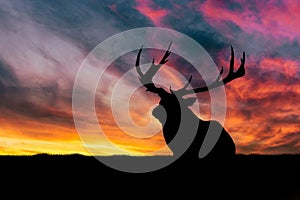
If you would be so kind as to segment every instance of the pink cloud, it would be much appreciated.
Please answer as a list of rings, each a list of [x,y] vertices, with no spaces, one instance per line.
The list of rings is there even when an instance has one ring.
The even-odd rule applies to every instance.
[[[208,22],[215,27],[229,34],[233,31],[229,29],[225,22],[227,21],[231,22],[239,27],[244,31],[252,34],[255,33],[260,33],[267,37],[271,36],[277,39],[288,38],[289,40],[300,39],[300,20],[299,22],[300,14],[300,2],[296,1],[284,1],[280,2],[270,1],[250,1],[237,1],[238,5],[241,7],[237,9],[229,9],[230,4],[225,4],[224,2],[214,1],[206,1],[202,4],[197,5],[198,9],[203,15]]]
[[[162,19],[168,14],[168,10],[162,8],[157,5],[152,1],[142,0],[136,0],[136,7],[135,7],[140,13],[144,15],[151,20],[154,25],[159,27],[163,26]]]
[[[279,71],[283,73],[287,76],[293,77],[298,75],[297,74],[297,73],[300,66],[299,62],[296,61],[283,58],[270,58],[264,57],[266,58],[261,59],[260,63],[260,67],[261,69],[265,69]]]

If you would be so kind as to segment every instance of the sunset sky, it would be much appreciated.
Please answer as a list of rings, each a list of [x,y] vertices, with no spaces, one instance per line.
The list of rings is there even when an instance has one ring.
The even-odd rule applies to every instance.
[[[99,123],[106,135],[118,148],[113,147],[98,131],[96,127],[86,126],[90,133],[83,144],[74,124],[72,109],[72,92],[76,74],[87,55],[100,43],[111,36],[130,29],[144,27],[160,27],[172,29],[185,34],[198,42],[209,54],[217,66],[224,66],[226,74],[230,58],[230,45],[234,46],[237,68],[244,50],[246,54],[246,75],[226,85],[227,112],[224,126],[236,143],[238,153],[248,154],[253,153],[271,154],[300,153],[300,2],[291,0],[279,1],[252,1],[240,0],[224,2],[220,1],[152,0],[119,1],[91,0],[57,1],[1,0],[0,6],[0,155],[17,155],[42,153],[61,154],[78,153],[88,155],[92,152],[97,155],[128,154],[171,154],[166,147],[160,130],[162,125],[151,115],[151,108],[160,101],[154,94],[146,93],[143,87],[138,88],[132,95],[129,102],[129,115],[126,110],[125,91],[138,81],[137,77],[130,76],[132,80],[124,80],[119,90],[124,92],[112,97],[114,85],[126,72],[134,67],[137,51],[123,55],[111,64],[97,87],[95,107]],[[193,73],[187,62],[175,55],[171,55],[168,65],[173,69],[183,73],[187,77]],[[195,114],[206,120],[210,119],[210,100],[207,93],[197,94],[200,113]],[[169,68],[162,68],[158,77],[167,80],[166,84],[176,88],[185,85],[183,81],[174,75]],[[125,124],[130,124],[125,120],[132,119],[141,129],[129,126],[124,128],[132,134],[126,133],[117,125],[112,112],[112,105],[118,112],[118,118]],[[160,57],[163,51],[145,50],[142,63],[151,62],[154,55]],[[202,83],[200,77],[194,77],[192,85],[198,88]]]

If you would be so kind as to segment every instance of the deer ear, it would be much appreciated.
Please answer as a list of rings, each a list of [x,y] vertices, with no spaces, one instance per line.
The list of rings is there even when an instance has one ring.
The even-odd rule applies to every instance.
[[[186,99],[185,100],[184,102],[186,106],[190,106],[194,104],[197,99],[196,97],[190,97]]]

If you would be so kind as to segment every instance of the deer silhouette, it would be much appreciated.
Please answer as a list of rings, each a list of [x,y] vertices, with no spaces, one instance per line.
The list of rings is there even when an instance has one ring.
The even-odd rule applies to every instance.
[[[233,157],[236,153],[236,148],[233,139],[221,124],[214,120],[205,121],[197,117],[188,107],[194,104],[196,98],[194,97],[184,98],[185,95],[203,92],[219,87],[245,75],[245,70],[244,66],[245,62],[245,53],[244,51],[240,66],[234,73],[234,51],[231,45],[231,54],[230,65],[228,75],[224,78],[222,78],[223,71],[223,67],[221,68],[220,73],[214,82],[203,87],[192,89],[187,89],[192,79],[192,75],[188,80],[188,82],[181,88],[177,90],[172,90],[170,86],[170,93],[161,87],[157,87],[152,81],[153,77],[164,63],[168,62],[168,58],[171,53],[170,48],[172,43],[170,43],[168,48],[159,63],[155,64],[154,58],[149,69],[143,74],[140,68],[140,58],[143,47],[138,51],[135,67],[140,81],[147,91],[157,94],[160,98],[159,105],[152,110],[152,115],[159,120],[163,127],[163,135],[167,145],[172,151],[174,156],[180,153],[175,143],[171,142],[177,134],[189,134],[190,130],[196,127],[191,127],[191,125],[198,125],[196,128],[196,134],[190,145],[181,156],[191,158],[198,158],[199,151],[206,135],[209,127],[221,130],[221,133],[216,143],[212,149],[207,155],[206,157],[221,158]]]

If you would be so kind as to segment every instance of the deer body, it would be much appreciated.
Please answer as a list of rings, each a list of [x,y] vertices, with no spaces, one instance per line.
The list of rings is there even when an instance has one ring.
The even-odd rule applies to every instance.
[[[197,158],[200,150],[209,128],[212,130],[221,131],[221,134],[212,150],[208,153],[207,157],[220,158],[233,157],[236,152],[235,143],[227,131],[223,128],[219,122],[213,120],[207,121],[198,118],[189,108],[195,102],[196,98],[192,97],[187,98],[183,98],[184,95],[200,92],[204,92],[220,86],[240,77],[244,76],[245,72],[244,66],[245,60],[245,53],[243,53],[243,57],[241,60],[241,64],[238,70],[234,73],[234,55],[232,46],[231,48],[231,57],[229,74],[225,78],[221,80],[223,71],[223,68],[220,72],[220,74],[214,82],[208,86],[189,90],[186,89],[191,81],[192,77],[190,77],[188,83],[181,89],[174,91],[170,88],[170,92],[166,91],[165,89],[156,87],[152,81],[152,78],[162,65],[166,63],[171,52],[169,51],[171,44],[158,65],[154,64],[154,58],[150,68],[144,75],[139,68],[140,53],[141,55],[142,47],[139,51],[136,62],[136,67],[141,83],[145,86],[147,90],[156,94],[160,97],[159,105],[153,109],[152,114],[155,117],[160,121],[163,127],[163,135],[167,144],[175,156],[180,154],[184,157],[191,158]],[[179,139],[183,140],[194,132],[194,139],[189,143],[189,146],[183,153],[181,148],[178,147],[178,143],[172,141],[179,135]]]
[[[179,103],[176,105],[165,105],[165,108],[161,105],[157,106],[152,112],[153,116],[157,118],[161,123],[163,127],[163,135],[165,140],[167,144],[174,154],[176,154],[178,149],[174,144],[170,143],[176,135],[186,135],[191,134],[191,125],[197,125],[197,131],[194,139],[188,149],[184,152],[183,157],[194,158],[198,157],[198,155],[209,126],[212,126],[213,129],[222,130],[219,138],[216,144],[212,150],[207,156],[215,158],[218,157],[231,157],[235,155],[236,149],[235,145],[233,140],[227,131],[223,128],[219,122],[213,120],[205,121],[199,118],[188,108],[180,108]],[[179,130],[180,126],[183,127]],[[164,104],[161,101],[160,104]],[[171,102],[170,100],[166,102]],[[164,110],[169,109],[171,110]],[[172,98],[172,96],[169,97]]]

